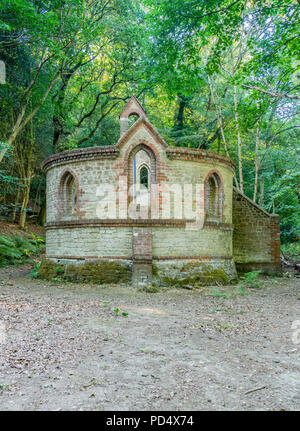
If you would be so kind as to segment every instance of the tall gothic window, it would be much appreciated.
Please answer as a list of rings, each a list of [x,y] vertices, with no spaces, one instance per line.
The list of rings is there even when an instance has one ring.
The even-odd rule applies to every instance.
[[[207,179],[206,184],[206,200],[205,204],[206,208],[206,215],[208,220],[219,221],[222,215],[222,207],[223,201],[222,190],[222,186],[220,178],[218,174],[214,173]]]
[[[128,179],[128,194],[129,192],[128,201],[129,205],[128,207],[131,212],[130,217],[134,217],[147,219],[150,215],[150,211],[151,203],[155,202],[154,211],[156,208],[155,192],[156,176],[156,159],[152,149],[142,142],[133,150],[128,159],[129,174]]]
[[[148,170],[146,166],[142,166],[140,170],[140,184],[144,186],[144,187],[148,189],[149,187],[149,174]]]
[[[66,172],[63,176],[61,180],[60,187],[60,197],[61,203],[60,201],[61,215],[66,216],[75,215],[76,213],[78,201],[76,182],[74,177],[70,172]]]

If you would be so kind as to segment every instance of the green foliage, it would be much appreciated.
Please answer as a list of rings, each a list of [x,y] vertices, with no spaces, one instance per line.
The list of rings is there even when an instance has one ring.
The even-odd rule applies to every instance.
[[[10,391],[10,387],[9,386],[4,384],[0,384],[0,390],[3,391]]]
[[[44,242],[40,236],[38,242],[34,239],[30,239],[24,236],[18,235],[15,234],[11,237],[1,234],[0,237],[0,267],[5,267],[3,266],[10,265],[19,264],[24,262],[31,256],[37,253],[44,244]]]
[[[244,290],[245,287],[252,288],[257,288],[261,287],[261,282],[260,284],[259,276],[261,273],[260,269],[255,271],[253,271],[246,273],[245,272],[241,278],[242,280],[242,289]]]
[[[208,295],[211,296],[221,298],[229,298],[233,296],[232,294],[224,292],[220,292],[220,290],[216,288],[213,292]]]
[[[244,296],[248,295],[248,294],[245,289],[245,286],[243,285],[239,287],[238,290],[238,294]]]
[[[300,241],[293,243],[281,244],[281,252],[285,255],[289,257],[299,257],[300,255]]]
[[[40,262],[36,264],[35,264],[33,268],[30,272],[30,277],[34,279],[36,279],[38,276],[38,274],[40,266]]]
[[[82,147],[115,144],[119,136],[118,115],[124,104],[133,94],[137,95],[146,109],[150,120],[170,145],[195,148],[229,154],[237,166],[236,175],[239,182],[237,139],[237,124],[242,138],[242,162],[245,195],[254,197],[255,165],[257,161],[258,166],[256,202],[266,210],[279,214],[281,221],[281,237],[283,244],[299,240],[299,168],[296,163],[299,153],[299,126],[297,105],[299,42],[299,2],[295,0],[262,0],[258,2],[239,0],[142,0],[93,0],[92,4],[87,0],[0,0],[0,37],[1,59],[5,62],[7,71],[6,84],[0,86],[0,151],[8,149],[0,173],[0,215],[8,219],[20,210],[26,176],[24,172],[31,125],[33,130],[32,180],[28,212],[32,215],[30,205],[34,202],[42,215],[45,192],[45,176],[40,167],[43,159],[55,152]],[[33,109],[37,108],[30,127],[30,122],[19,133],[13,145],[7,145],[13,127],[24,107],[23,123]],[[221,116],[227,151],[221,131],[217,113]],[[237,92],[237,108],[233,100],[234,85]],[[212,81],[213,99],[208,79]],[[53,84],[48,95],[47,90],[53,79]],[[257,132],[259,136],[259,145],[256,149]],[[19,190],[20,200],[16,199]]]

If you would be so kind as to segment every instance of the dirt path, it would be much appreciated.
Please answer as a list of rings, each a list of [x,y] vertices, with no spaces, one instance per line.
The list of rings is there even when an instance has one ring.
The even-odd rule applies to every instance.
[[[300,279],[271,279],[263,281],[261,289],[247,289],[247,295],[240,295],[237,285],[219,290],[234,294],[233,298],[216,296],[215,288],[189,291],[175,289],[157,293],[140,292],[128,286],[121,287],[113,286],[102,287],[70,284],[58,284],[31,280],[28,274],[29,267],[0,271],[0,322],[7,338],[0,345],[0,410],[240,410],[296,410],[300,408],[300,381],[299,344],[292,344],[292,321],[300,320]],[[120,309],[118,316],[114,310]]]

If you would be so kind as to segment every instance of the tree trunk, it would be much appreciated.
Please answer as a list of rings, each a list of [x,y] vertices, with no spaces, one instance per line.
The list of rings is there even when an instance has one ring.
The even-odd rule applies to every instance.
[[[28,150],[26,159],[27,161],[27,165],[25,173],[24,184],[22,205],[20,213],[20,217],[19,224],[20,228],[23,229],[25,228],[26,216],[26,212],[29,199],[30,190],[32,178],[32,157],[34,140],[33,123],[31,119],[30,128],[30,137]]]
[[[184,119],[184,110],[186,106],[187,100],[185,97],[180,94],[178,94],[179,105],[178,110],[175,116],[174,121],[174,130],[178,131],[183,129]]]
[[[43,227],[46,221],[46,198],[44,198],[41,205],[40,211],[38,217],[37,223]]]
[[[219,127],[223,142],[225,151],[227,156],[230,158],[230,156],[228,150],[227,143],[224,132],[222,120],[222,116],[220,112],[219,108],[217,104],[214,96],[213,89],[210,77],[208,75],[209,88],[210,86],[210,92],[213,105],[214,104]],[[240,189],[239,186],[236,176],[235,172],[234,174],[234,178],[235,184],[237,189]]]
[[[235,114],[236,128],[237,132],[238,148],[238,157],[239,169],[240,189],[243,194],[243,177],[242,158],[242,147],[241,136],[239,127],[238,110],[237,97],[236,86],[234,86],[234,100]]]
[[[259,147],[260,137],[260,124],[258,120],[257,124],[256,133],[256,138],[255,157],[255,175],[254,188],[253,201],[256,202],[257,198],[258,180],[259,169],[258,156]]]
[[[264,202],[264,178],[263,176],[260,180],[260,186],[259,201],[259,205],[262,206],[263,206]]]
[[[20,187],[18,186],[15,202],[14,208],[12,216],[12,221],[15,222],[16,218],[17,211],[17,207],[19,202],[20,196]]]
[[[20,213],[20,217],[19,224],[20,228],[23,229],[25,228],[26,218],[26,211],[29,199],[30,188],[31,184],[31,176],[28,178],[26,178],[24,191],[23,192],[23,196],[22,205]]]

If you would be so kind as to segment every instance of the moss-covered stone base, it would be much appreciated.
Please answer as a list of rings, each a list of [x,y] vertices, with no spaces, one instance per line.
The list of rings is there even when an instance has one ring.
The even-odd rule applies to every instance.
[[[282,274],[282,269],[280,264],[270,263],[246,263],[236,262],[236,266],[238,274],[244,273],[256,270],[260,270],[262,274],[266,275],[277,276],[281,276]]]
[[[41,264],[38,273],[38,278],[50,280],[60,279],[66,281],[99,284],[106,284],[129,283],[131,280],[132,270],[130,265],[121,263],[114,261],[103,260],[93,261],[89,261],[81,263],[68,263],[64,264],[45,259]]]
[[[215,285],[226,285],[232,283],[237,277],[237,275],[234,263],[231,259],[206,262],[185,260],[183,261],[176,260],[168,261],[155,261],[153,264],[153,278],[154,282],[162,286],[172,286],[177,287]]]
[[[156,260],[152,262],[152,279],[155,286],[168,287],[202,286],[209,285],[222,285],[231,284],[237,277],[237,275],[234,263],[231,259],[223,259],[206,262],[185,259],[181,260]],[[66,259],[57,261],[46,259],[41,264],[38,273],[38,278],[50,280],[58,280],[83,283],[104,284],[132,283],[138,287],[141,287],[140,276],[138,284],[135,280],[133,272],[133,264],[129,261],[121,262],[110,260],[73,261]],[[147,264],[147,276],[150,280],[148,272],[151,271],[151,265]]]

